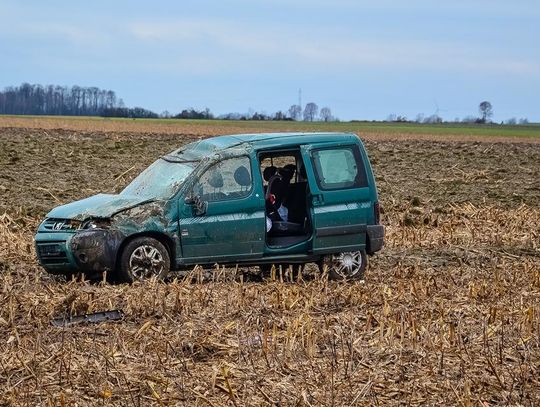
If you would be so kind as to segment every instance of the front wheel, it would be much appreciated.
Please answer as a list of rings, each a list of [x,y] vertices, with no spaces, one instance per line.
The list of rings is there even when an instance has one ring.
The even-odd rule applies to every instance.
[[[121,280],[127,282],[140,281],[154,277],[163,280],[168,274],[170,270],[170,257],[168,252],[164,245],[156,239],[149,237],[138,237],[129,242],[125,247],[121,255],[119,267],[119,276]]]
[[[328,271],[329,280],[364,280],[365,271],[367,264],[367,258],[366,253],[363,249],[362,251],[346,252],[339,253],[325,256],[319,266],[322,273],[325,267]]]

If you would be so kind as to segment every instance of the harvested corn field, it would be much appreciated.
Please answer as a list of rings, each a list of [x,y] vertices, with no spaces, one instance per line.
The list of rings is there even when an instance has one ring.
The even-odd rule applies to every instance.
[[[134,132],[9,128],[0,128],[0,394],[3,405],[361,405],[424,404],[479,405],[539,405],[540,396],[540,144],[503,142],[404,140],[394,135],[371,135],[366,142],[378,184],[387,232],[386,248],[371,260],[364,283],[335,283],[310,266],[302,276],[279,268],[270,279],[259,281],[253,269],[194,270],[167,283],[151,282],[126,285],[66,281],[46,275],[36,263],[32,240],[38,221],[54,206],[100,192],[115,192],[158,156],[200,136],[190,132]],[[125,313],[122,321],[55,327],[50,324],[54,317],[117,309]]]

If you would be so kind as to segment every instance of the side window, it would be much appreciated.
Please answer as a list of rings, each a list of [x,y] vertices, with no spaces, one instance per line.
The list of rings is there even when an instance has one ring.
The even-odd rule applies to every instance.
[[[367,181],[364,166],[357,145],[337,148],[316,150],[312,152],[312,161],[315,169],[317,181],[320,188],[324,190],[328,190],[354,188],[367,186]]]
[[[202,198],[202,200],[210,202],[215,201],[240,198],[249,195],[252,189],[252,181],[250,160],[249,157],[242,156],[221,161],[208,169],[200,178],[198,182],[194,187],[194,193]]]

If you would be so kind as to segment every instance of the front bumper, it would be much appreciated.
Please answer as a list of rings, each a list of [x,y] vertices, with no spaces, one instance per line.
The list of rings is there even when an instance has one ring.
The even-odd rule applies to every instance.
[[[383,225],[367,225],[367,233],[366,252],[371,255],[376,252],[381,250],[384,244],[384,239],[385,231]]]
[[[73,233],[37,232],[35,239],[36,251],[40,265],[53,274],[65,274],[73,272],[81,272],[91,275],[115,269],[118,250],[124,238],[120,232],[114,230],[98,229],[90,229],[86,230],[80,230]]]
[[[70,249],[70,242],[75,233],[55,232],[38,232],[35,237],[35,247],[38,260],[40,265],[50,273],[55,274],[65,274],[77,271],[77,265]]]

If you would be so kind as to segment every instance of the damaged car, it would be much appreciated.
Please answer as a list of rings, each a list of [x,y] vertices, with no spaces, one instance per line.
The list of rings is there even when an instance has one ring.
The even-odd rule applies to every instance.
[[[264,272],[273,264],[300,265],[314,261],[334,279],[363,279],[368,256],[382,249],[385,229],[380,223],[380,208],[373,172],[364,146],[358,135],[343,133],[276,133],[219,136],[191,143],[161,157],[140,174],[120,194],[101,194],[54,208],[39,226],[35,238],[36,251],[40,263],[49,273],[69,275],[80,272],[93,277],[104,272],[118,280],[129,282],[155,277],[163,279],[172,271],[217,264],[247,266],[259,266]]]

